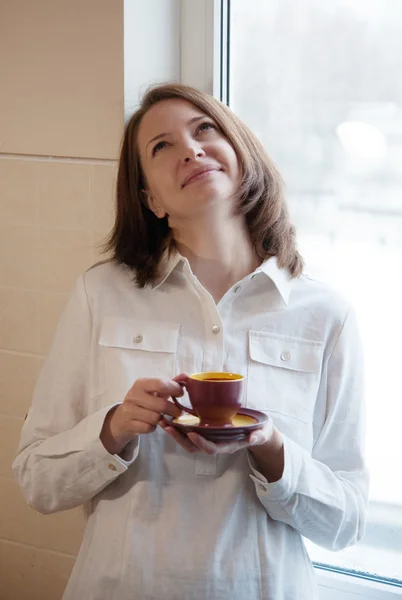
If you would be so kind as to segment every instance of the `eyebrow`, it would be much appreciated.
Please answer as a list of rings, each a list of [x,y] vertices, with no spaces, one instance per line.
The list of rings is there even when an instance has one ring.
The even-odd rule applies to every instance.
[[[166,136],[171,135],[167,132],[166,132],[159,134],[150,140],[147,144],[147,149],[149,145],[150,144],[155,141]],[[194,117],[187,122],[187,125],[190,125],[196,122],[205,118],[206,118],[207,115],[202,115],[200,116]]]

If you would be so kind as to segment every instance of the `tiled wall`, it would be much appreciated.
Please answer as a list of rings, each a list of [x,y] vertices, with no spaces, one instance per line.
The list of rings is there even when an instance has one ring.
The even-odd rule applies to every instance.
[[[0,71],[7,69],[7,85],[2,90],[0,105],[0,465],[0,600],[59,600],[79,547],[84,521],[82,508],[44,517],[27,507],[12,476],[11,466],[24,416],[30,404],[33,387],[52,338],[55,326],[76,278],[80,272],[100,258],[98,244],[110,228],[113,214],[112,200],[119,141],[123,127],[123,8],[121,0],[59,0],[55,3],[44,0],[16,0],[2,8],[3,29],[8,33],[0,39]]]

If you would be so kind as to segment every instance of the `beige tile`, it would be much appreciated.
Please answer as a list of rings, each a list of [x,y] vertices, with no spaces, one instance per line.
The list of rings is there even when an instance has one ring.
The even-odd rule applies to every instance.
[[[0,596],[1,600],[40,600],[38,586],[38,550],[3,540],[0,540]]]
[[[2,44],[6,51],[0,52],[0,71],[2,75],[2,88],[0,96],[0,124],[2,152],[50,156],[117,158],[124,122],[124,67],[123,2],[110,0],[101,2],[97,0],[48,2],[50,0],[20,0],[16,2],[7,2],[7,10],[2,10]]]
[[[27,505],[16,482],[6,479],[2,479],[0,483],[0,505],[1,509],[0,530],[0,537],[7,540],[37,546],[38,542],[39,522],[37,513]]]
[[[8,478],[12,479],[13,477],[11,466],[16,454],[23,422],[23,419],[19,418],[11,417],[0,415],[0,477]]]
[[[97,232],[91,232],[92,248],[92,257],[93,263],[98,263],[96,262],[107,260],[111,255],[110,251],[107,253],[103,252],[103,248],[106,242],[108,237],[108,233],[95,231]]]
[[[58,323],[69,296],[68,294],[41,293],[39,297],[39,352],[42,354],[47,354],[53,339],[56,329]]]
[[[81,544],[85,523],[84,511],[82,507],[50,515],[39,515],[39,530],[38,543],[43,548],[73,555],[77,554]]]
[[[38,597],[41,600],[60,600],[66,586],[75,561],[73,557],[66,556],[44,551],[39,551],[37,556],[38,562]]]
[[[38,221],[38,212],[37,197],[35,189],[35,162],[12,159],[0,158],[0,222],[15,225],[36,225]]]
[[[7,225],[1,222],[0,229],[0,281],[2,286],[7,286],[19,289],[37,289],[39,268],[38,263],[38,229],[34,226],[21,226]]]
[[[0,349],[13,350],[30,353],[37,353],[39,349],[39,298],[36,292],[12,290],[8,289],[0,288]]]
[[[43,363],[43,358],[34,356],[26,356],[10,353],[0,351],[0,413],[7,415],[19,417],[24,417],[28,409],[31,404],[33,391],[36,380]]]
[[[39,239],[39,266],[40,274],[39,278],[41,291],[46,291],[66,293],[70,293],[79,274],[92,264],[92,256],[91,237],[89,232],[72,231],[42,228],[40,228]]]
[[[85,231],[89,229],[89,177],[90,165],[67,162],[44,161],[38,162],[36,172],[39,209],[39,221],[41,225],[68,228]]]
[[[90,227],[92,231],[109,232],[114,222],[115,206],[115,188],[117,172],[117,166],[115,162],[109,165],[91,165],[90,172]]]

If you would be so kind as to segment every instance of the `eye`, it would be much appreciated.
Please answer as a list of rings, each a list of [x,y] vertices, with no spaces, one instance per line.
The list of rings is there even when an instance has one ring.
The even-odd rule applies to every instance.
[[[199,126],[197,131],[200,132],[216,129],[215,125],[212,123],[208,121],[202,122]]]
[[[159,142],[153,147],[152,153],[152,156],[154,156],[157,152],[161,150],[167,146],[167,142],[163,141]]]

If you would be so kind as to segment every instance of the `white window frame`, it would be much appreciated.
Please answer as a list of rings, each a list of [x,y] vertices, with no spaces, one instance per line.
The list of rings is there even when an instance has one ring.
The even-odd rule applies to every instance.
[[[221,6],[222,0],[181,0],[181,55],[180,60],[181,82],[213,94],[222,100],[221,79],[223,75],[221,68]]]
[[[402,598],[402,588],[388,584],[359,578],[334,571],[327,571],[317,568],[316,575],[320,590],[320,600],[393,600]]]
[[[180,74],[181,82],[211,93],[226,103],[228,91],[222,83],[226,81],[227,58],[226,54],[227,42],[227,23],[221,21],[221,10],[225,16],[227,12],[227,0],[181,0],[181,17]],[[369,580],[336,572],[316,568],[317,579],[320,589],[320,600],[393,600],[402,598],[402,588],[397,586]]]

